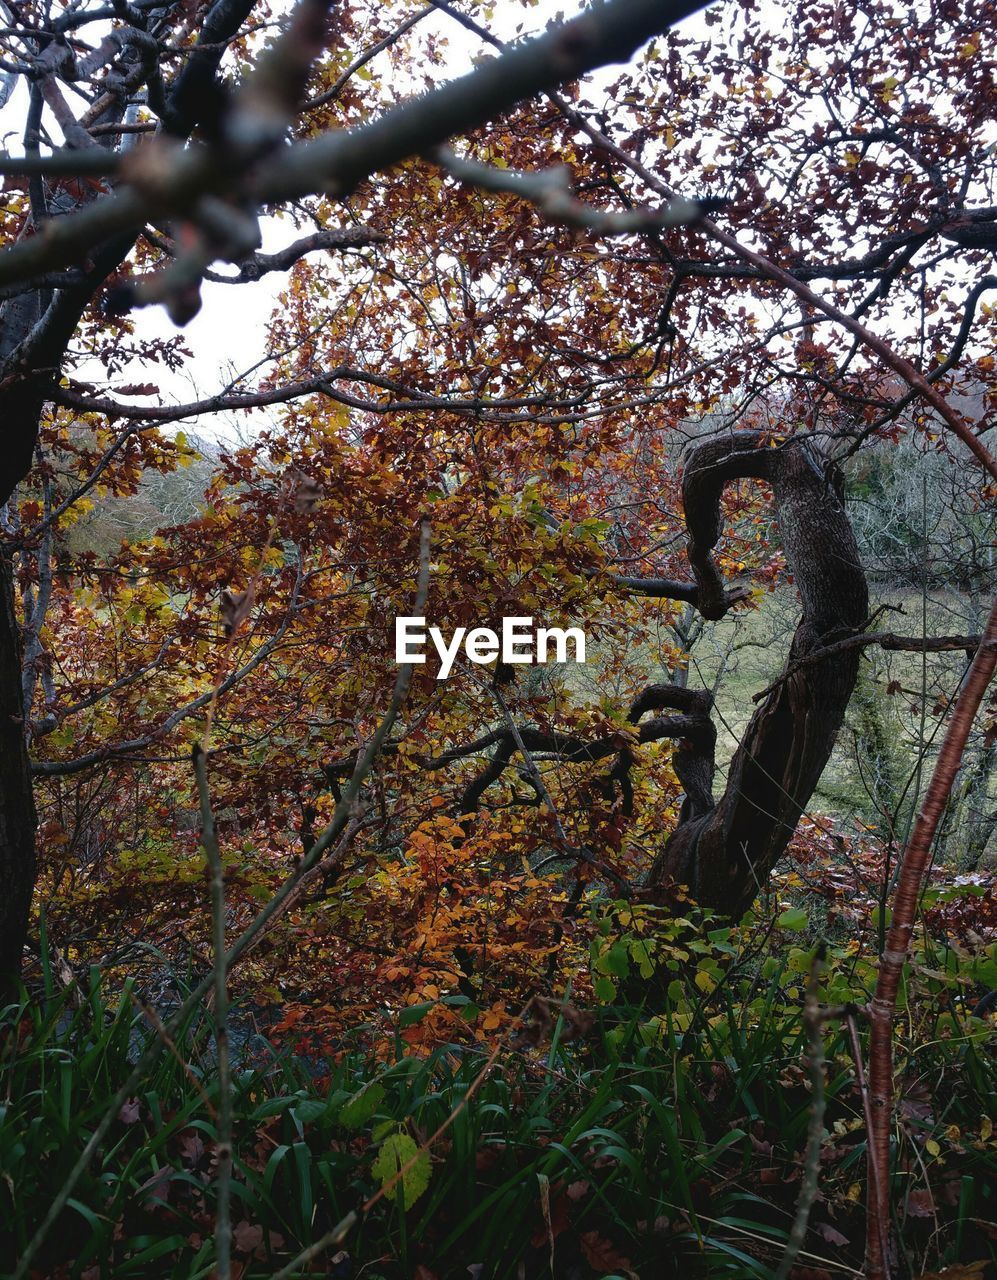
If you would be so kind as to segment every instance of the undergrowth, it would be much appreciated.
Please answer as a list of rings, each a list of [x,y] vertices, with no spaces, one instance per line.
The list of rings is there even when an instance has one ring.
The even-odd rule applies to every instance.
[[[616,1002],[599,1007],[582,1038],[566,1042],[572,1020],[562,1015],[551,1038],[508,1036],[490,1063],[488,1044],[446,1044],[413,1056],[399,1029],[392,1044],[343,1048],[321,1060],[274,1049],[235,1071],[234,1250],[239,1277],[270,1277],[353,1211],[361,1210],[344,1238],[296,1274],[407,1280],[623,1276],[772,1277],[783,1252],[799,1191],[811,1100],[806,1033],[785,996],[801,966],[798,947],[768,956],[752,977],[752,997],[722,983],[706,994],[701,969],[663,986],[654,1012]],[[35,1261],[32,1275],[100,1280],[116,1277],[209,1277],[213,1269],[216,1080],[210,1015],[202,1014],[184,1027],[125,1106]],[[0,1268],[8,1275],[148,1037],[160,1035],[127,983],[112,999],[95,968],[88,990],[44,988],[0,1013]],[[985,1219],[997,1185],[997,1151],[989,1122],[994,1067],[984,1048],[985,1022],[969,1016],[907,1057],[898,1031],[901,1099],[893,1153],[894,1207],[911,1274],[992,1256],[995,1232]],[[846,1029],[832,1020],[824,1030],[827,1105],[818,1197],[794,1276],[806,1280],[859,1274],[862,1256],[865,1131]],[[450,1118],[447,1129],[394,1185],[389,1177]],[[386,1193],[365,1212],[361,1208],[387,1181]]]

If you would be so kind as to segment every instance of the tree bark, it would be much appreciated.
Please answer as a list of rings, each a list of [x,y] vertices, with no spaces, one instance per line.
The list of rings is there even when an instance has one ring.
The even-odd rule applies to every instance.
[[[36,871],[35,836],[36,819],[22,713],[20,632],[14,602],[12,563],[8,555],[0,553],[0,995],[8,995],[19,973]]]
[[[721,618],[730,603],[712,553],[722,533],[721,497],[726,484],[750,476],[770,483],[785,553],[801,598],[802,612],[783,674],[752,717],[730,765],[726,789],[718,803],[687,810],[655,863],[651,884],[686,883],[697,902],[733,916],[748,908],[786,847],[827,763],[856,681],[860,650],[846,648],[818,662],[795,666],[800,660],[829,644],[860,631],[869,611],[867,585],[837,476],[809,439],[791,439],[775,447],[760,432],[731,432],[694,447],[687,461],[683,483],[689,559],[699,588],[698,609],[708,618]],[[682,750],[694,756],[698,744],[686,743]],[[712,769],[711,760],[703,762],[702,774]]]

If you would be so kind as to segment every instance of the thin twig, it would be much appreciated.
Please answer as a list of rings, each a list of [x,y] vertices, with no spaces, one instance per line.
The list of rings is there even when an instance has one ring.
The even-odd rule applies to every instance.
[[[783,1256],[776,1274],[776,1280],[787,1280],[806,1238],[810,1214],[818,1191],[820,1156],[824,1130],[824,1118],[826,1106],[825,1085],[825,1059],[823,1041],[823,1023],[825,1019],[818,1003],[818,984],[824,962],[825,948],[821,942],[812,964],[808,978],[803,1015],[803,1020],[810,1046],[809,1067],[812,1091],[803,1177],[795,1215]]]
[[[871,1137],[873,1130],[871,1100],[863,1063],[863,1058],[854,1009],[846,1012],[846,1024],[848,1029],[849,1043],[860,1093],[867,1136],[867,1162],[868,1178],[873,1198],[879,1203],[881,1180],[881,1176],[876,1153]],[[886,1257],[887,1251],[886,1224],[880,1219],[878,1225],[882,1255]]]
[[[214,1028],[216,1047],[219,1101],[216,1132],[217,1180],[216,1225],[215,1234],[217,1280],[231,1280],[231,1240],[230,1192],[233,1155],[232,1136],[232,1104],[229,1057],[227,971],[225,941],[225,912],[224,871],[211,804],[207,775],[207,755],[201,744],[194,744],[193,765],[196,777],[202,824],[202,841],[210,873],[213,953],[214,999]]]

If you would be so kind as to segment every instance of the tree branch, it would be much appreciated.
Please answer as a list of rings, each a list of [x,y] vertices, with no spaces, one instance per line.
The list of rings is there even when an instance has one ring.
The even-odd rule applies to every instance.
[[[786,670],[778,679],[761,691],[753,695],[752,701],[758,703],[780,685],[806,666],[825,661],[829,658],[856,648],[863,648],[877,645],[886,650],[899,650],[921,652],[965,651],[970,659],[982,641],[981,635],[955,635],[931,637],[908,637],[889,632],[881,633],[871,632],[846,637],[805,656],[788,666]]]
[[[278,150],[251,168],[238,147],[175,149],[141,146],[128,155],[126,178],[132,185],[77,212],[46,223],[40,233],[0,253],[0,285],[74,261],[95,244],[124,231],[137,232],[149,219],[189,214],[203,194],[242,195],[257,206],[322,191],[332,196],[346,196],[371,174],[440,145],[456,133],[467,133],[530,97],[613,61],[625,61],[641,44],[701,7],[701,0],[612,0],[537,38],[510,49],[461,78],[390,110],[378,119],[351,131],[334,132]],[[190,130],[196,118],[187,91],[206,57],[213,72],[221,53],[194,54],[180,77],[174,96],[182,100],[169,127],[174,131]],[[221,12],[248,12],[247,0],[218,0],[201,35],[208,40]]]

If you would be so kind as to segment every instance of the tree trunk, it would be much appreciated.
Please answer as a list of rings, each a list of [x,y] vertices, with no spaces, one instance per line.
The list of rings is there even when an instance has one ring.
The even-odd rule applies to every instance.
[[[827,763],[856,681],[860,653],[854,648],[814,661],[806,660],[820,649],[860,630],[868,615],[868,589],[853,533],[845,511],[838,477],[809,439],[791,439],[774,448],[760,432],[733,432],[695,447],[688,458],[683,483],[689,557],[699,588],[698,607],[705,617],[720,618],[729,606],[712,552],[724,528],[720,505],[725,484],[749,476],[770,483],[786,556],[801,598],[803,610],[783,674],[754,713],[730,765],[726,789],[719,803],[680,822],[652,869],[651,883],[684,882],[698,902],[729,915],[739,915],[749,906],[787,846]]]
[[[34,839],[36,820],[21,703],[21,656],[20,633],[14,602],[12,563],[8,555],[0,553],[0,994],[8,994],[19,973],[36,870],[35,843]]]

